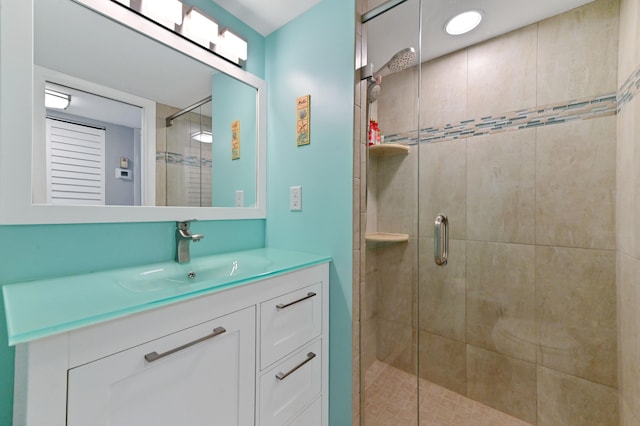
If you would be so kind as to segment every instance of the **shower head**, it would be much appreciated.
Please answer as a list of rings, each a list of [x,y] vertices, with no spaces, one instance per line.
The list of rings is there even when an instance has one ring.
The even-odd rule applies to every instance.
[[[412,47],[408,47],[398,52],[383,66],[377,71],[372,75],[377,76],[384,76],[404,70],[414,65],[416,61],[417,57],[416,50]]]
[[[371,103],[375,102],[378,98],[381,92],[381,88],[380,84],[373,81],[368,84],[367,93],[367,98],[369,103]]]

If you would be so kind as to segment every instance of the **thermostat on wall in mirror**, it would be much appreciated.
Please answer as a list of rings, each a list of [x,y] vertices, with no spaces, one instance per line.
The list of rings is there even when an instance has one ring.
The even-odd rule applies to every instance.
[[[131,172],[130,170],[120,168],[116,168],[115,171],[115,178],[120,179],[126,180],[130,180],[132,179]]]

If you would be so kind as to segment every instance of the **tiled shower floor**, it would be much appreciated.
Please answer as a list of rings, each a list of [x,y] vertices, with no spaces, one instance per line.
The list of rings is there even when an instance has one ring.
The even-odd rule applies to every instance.
[[[417,382],[415,376],[388,365],[380,361],[376,361],[365,373],[365,385],[363,422],[365,426],[502,426],[530,426],[529,424],[437,385],[422,379]],[[417,417],[416,386],[420,386],[420,397],[419,425]]]

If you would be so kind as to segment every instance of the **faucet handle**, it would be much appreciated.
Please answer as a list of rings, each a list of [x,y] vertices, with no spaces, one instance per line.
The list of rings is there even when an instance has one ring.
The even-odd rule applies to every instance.
[[[176,227],[181,230],[188,230],[191,222],[197,221],[197,219],[189,219],[191,220],[177,221],[176,223]]]

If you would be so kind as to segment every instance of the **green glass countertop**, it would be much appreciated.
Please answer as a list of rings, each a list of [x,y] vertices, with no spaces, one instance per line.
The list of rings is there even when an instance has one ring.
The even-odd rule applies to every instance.
[[[294,251],[266,248],[195,258],[186,264],[169,262],[70,276],[11,284],[2,286],[10,346],[46,337],[134,313],[140,312],[190,298],[249,283],[266,278],[331,261],[330,257]],[[195,273],[194,277],[189,276],[191,272]]]

